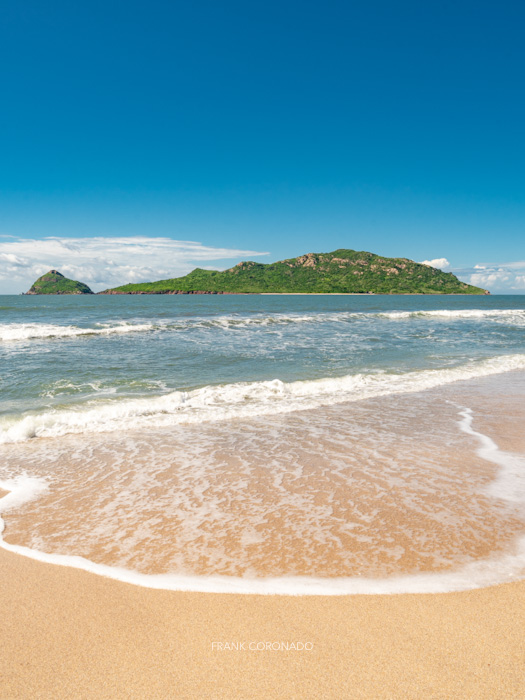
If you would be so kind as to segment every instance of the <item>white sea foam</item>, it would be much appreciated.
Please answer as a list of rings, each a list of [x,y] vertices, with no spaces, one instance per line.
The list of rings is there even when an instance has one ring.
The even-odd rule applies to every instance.
[[[18,507],[36,498],[47,489],[47,482],[42,479],[32,477],[24,473],[13,479],[2,481],[0,479],[0,489],[9,493],[0,499],[0,515],[7,511]],[[5,527],[4,520],[0,517],[0,537],[3,532]]]
[[[380,312],[376,315],[394,320],[399,319],[415,318],[419,317],[423,318],[456,320],[472,320],[489,319],[511,321],[519,325],[525,324],[525,310],[517,309],[441,309],[437,310],[396,311],[386,312]]]
[[[121,321],[110,324],[98,324],[94,327],[65,326],[42,323],[20,323],[0,324],[0,341],[21,341],[84,336],[100,336],[141,332],[162,331],[183,331],[194,329],[219,328],[225,330],[231,330],[279,325],[329,323],[342,323],[359,320],[388,320],[397,321],[410,319],[457,320],[489,320],[521,326],[525,326],[525,310],[515,309],[459,309],[453,310],[442,309],[438,310],[428,310],[373,312],[322,312],[310,314],[280,314],[264,315],[260,314],[232,316],[196,317],[189,319],[157,319],[146,322],[132,323]]]
[[[500,468],[497,476],[486,489],[487,495],[516,504],[521,504],[525,514],[525,456],[518,454],[514,454],[500,451],[496,443],[489,437],[474,430],[472,426],[473,416],[471,409],[464,409],[460,412],[463,418],[460,424],[461,429],[466,433],[477,438],[480,444],[477,452],[484,460],[494,463]]]
[[[5,542],[2,537],[4,523],[0,517],[0,546],[4,549],[46,563],[72,567],[120,581],[153,589],[222,593],[297,595],[399,594],[404,593],[434,593],[470,590],[522,578],[525,572],[525,537],[518,538],[512,553],[468,563],[455,571],[440,573],[412,574],[379,579],[357,577],[345,578],[287,577],[271,578],[257,578],[226,576],[192,576],[173,574],[145,574],[122,568],[99,564],[78,556],[47,553]],[[516,496],[517,473],[515,456],[499,451],[497,445],[486,436],[472,429],[472,412],[463,408],[460,426],[463,431],[477,438],[480,445],[478,451],[479,456],[500,466],[506,484],[503,497],[513,501]],[[10,492],[0,500],[0,516],[6,511],[37,497],[47,486],[42,480],[22,476],[15,479],[0,482],[0,488]]]
[[[133,392],[139,392],[145,390],[154,390],[169,391],[167,385],[161,380],[144,380],[132,379],[125,381],[120,381],[115,384],[108,384],[102,381],[84,382],[77,382],[61,379],[54,382],[43,390],[39,396],[52,399],[56,397],[79,394],[87,395],[91,398],[94,396],[99,397],[105,395],[115,395],[120,388]]]
[[[22,341],[34,339],[41,339],[63,337],[73,337],[87,335],[107,335],[116,333],[121,334],[135,332],[142,332],[153,329],[153,325],[145,323],[139,324],[131,324],[122,322],[116,325],[97,328],[72,326],[73,325],[64,326],[42,323],[22,323],[0,324],[0,341]]]
[[[387,395],[422,391],[457,381],[488,376],[513,370],[525,369],[525,354],[515,354],[479,361],[473,361],[454,368],[417,371],[399,374],[358,374],[332,378],[286,383],[279,380],[221,385],[211,385],[191,391],[177,391],[154,397],[132,399],[89,401],[74,408],[33,413],[12,417],[5,417],[0,420],[0,443],[20,442],[36,437],[53,437],[73,433],[88,433],[224,420],[292,412]]]

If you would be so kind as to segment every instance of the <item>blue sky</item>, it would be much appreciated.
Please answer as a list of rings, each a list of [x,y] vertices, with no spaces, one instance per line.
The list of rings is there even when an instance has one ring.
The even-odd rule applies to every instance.
[[[40,2],[3,0],[0,9],[0,292],[23,292],[36,273],[58,266],[100,289],[109,284],[183,274],[195,266],[223,268],[247,256],[264,261],[345,247],[433,262],[494,291],[525,292],[525,51],[524,46],[525,4],[514,2],[229,2]]]

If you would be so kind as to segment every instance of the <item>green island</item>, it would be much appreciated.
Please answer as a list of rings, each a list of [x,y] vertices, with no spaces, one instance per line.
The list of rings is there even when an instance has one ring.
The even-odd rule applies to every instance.
[[[84,283],[68,279],[56,270],[51,270],[36,280],[26,295],[46,295],[53,294],[57,295],[72,294],[93,294],[92,290]]]
[[[328,253],[310,253],[299,257],[268,264],[264,264],[251,261],[242,262],[230,269],[223,271],[206,270],[198,268],[183,277],[144,283],[128,284],[104,291],[99,294],[219,294],[304,293],[407,294],[489,294],[486,290],[462,282],[454,275],[405,258],[387,258],[369,252],[341,249]]]

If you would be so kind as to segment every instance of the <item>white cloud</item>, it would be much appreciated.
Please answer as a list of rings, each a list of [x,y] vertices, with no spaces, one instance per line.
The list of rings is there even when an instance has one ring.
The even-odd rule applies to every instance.
[[[520,292],[525,293],[525,262],[521,268],[509,267],[505,265],[494,267],[484,266],[480,271],[470,275],[470,283],[479,286],[483,287],[495,292],[508,292],[513,293]]]
[[[468,268],[452,268],[447,258],[438,258],[430,260],[425,260],[420,263],[453,273],[462,281],[498,293],[525,293],[525,261],[517,261],[502,263],[478,263]]]
[[[268,254],[263,252],[206,246],[198,242],[175,240],[163,237],[105,237],[83,238],[50,237],[42,239],[26,239],[10,237],[0,237],[0,293],[18,293],[27,290],[38,277],[52,269],[56,269],[66,276],[86,283],[95,291],[130,282],[150,281],[185,275],[197,266],[216,269],[208,263],[216,260],[235,261]]]
[[[472,268],[468,268],[460,270],[452,270],[456,275],[464,281],[479,287],[485,288],[492,292],[501,293],[525,293],[525,261],[515,261],[504,263],[483,263],[477,264]]]
[[[450,267],[449,261],[445,258],[438,258],[436,259],[420,261],[422,262],[419,264],[424,264],[442,270]]]

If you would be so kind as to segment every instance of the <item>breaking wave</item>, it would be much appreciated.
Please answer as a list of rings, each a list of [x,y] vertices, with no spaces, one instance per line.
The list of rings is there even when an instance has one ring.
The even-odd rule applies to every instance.
[[[342,323],[359,320],[389,320],[396,321],[409,319],[460,320],[484,320],[508,323],[512,325],[525,326],[525,310],[513,309],[473,309],[451,310],[428,310],[373,312],[322,312],[310,314],[286,314],[278,313],[271,315],[255,314],[248,316],[238,316],[194,317],[190,319],[179,319],[169,320],[161,319],[133,323],[121,321],[110,324],[98,324],[94,327],[65,326],[41,323],[22,323],[0,324],[0,341],[23,341],[38,339],[68,338],[82,336],[100,336],[157,331],[182,331],[194,329],[218,328],[228,330],[232,330],[244,328],[307,323]]]
[[[35,339],[41,339],[62,337],[74,337],[88,335],[107,335],[117,333],[141,332],[151,330],[154,326],[151,324],[129,324],[123,323],[112,326],[106,326],[98,328],[71,326],[73,325],[64,326],[40,323],[26,323],[22,324],[14,323],[12,324],[0,324],[0,341],[21,341]]]
[[[438,310],[400,311],[382,312],[377,315],[395,320],[396,319],[414,318],[421,317],[440,319],[476,320],[483,319],[505,320],[517,323],[519,325],[525,324],[525,310],[517,309],[458,309],[454,310],[440,309]]]
[[[222,385],[210,385],[190,391],[175,391],[157,396],[132,399],[92,400],[68,409],[56,409],[0,418],[0,443],[20,442],[37,437],[54,437],[68,434],[93,433],[244,418],[303,410],[387,395],[420,391],[458,381],[516,370],[525,369],[525,354],[514,354],[478,361],[472,361],[454,368],[425,370],[394,374],[383,373],[369,374],[361,373],[339,377],[286,383],[276,379],[272,381],[244,382]]]

